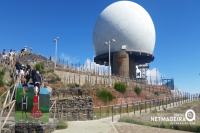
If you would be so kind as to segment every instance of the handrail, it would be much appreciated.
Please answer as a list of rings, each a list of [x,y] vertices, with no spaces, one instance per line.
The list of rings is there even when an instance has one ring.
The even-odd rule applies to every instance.
[[[6,93],[7,92],[12,88],[15,84],[15,82],[10,88],[10,89],[6,90],[0,97],[0,98],[4,96]]]
[[[56,102],[56,98],[55,100],[51,107],[50,106],[49,113],[55,103]]]
[[[9,116],[15,104],[15,102],[14,102],[10,110],[9,111],[9,112],[2,126],[0,127],[3,128],[5,124],[6,123]]]
[[[10,103],[9,103],[2,108],[0,110],[1,111],[5,109],[5,108],[9,106],[13,103],[17,101],[15,100],[14,100]]]

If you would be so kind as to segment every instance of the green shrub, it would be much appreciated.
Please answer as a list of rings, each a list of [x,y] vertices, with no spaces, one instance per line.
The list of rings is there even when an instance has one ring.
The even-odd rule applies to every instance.
[[[0,87],[4,86],[5,84],[4,79],[3,81],[3,76],[0,75]]]
[[[67,122],[65,120],[61,119],[60,119],[57,126],[56,125],[56,129],[66,129],[67,127]]]
[[[4,86],[5,85],[5,81],[4,83],[3,77],[5,73],[6,69],[4,67],[0,72],[0,87]]]
[[[52,72],[51,73],[55,76],[57,77],[55,78],[54,79],[53,77],[52,82],[61,81],[61,78],[56,74]]]
[[[124,93],[125,93],[127,89],[126,88],[126,87],[123,83],[119,82],[118,82],[114,84],[114,88],[118,91]]]
[[[114,98],[113,94],[111,94],[113,93],[104,89],[103,90],[99,90],[97,91],[97,95],[100,99],[106,103],[108,101],[112,101]]]
[[[76,84],[71,83],[66,85],[71,89],[72,88],[79,87],[79,84],[75,83]]]
[[[7,68],[3,68],[0,72],[0,76],[4,76],[6,69]]]
[[[134,91],[139,95],[141,93],[141,89],[137,86],[135,88],[134,86]]]
[[[36,70],[38,70],[42,75],[44,72],[44,70],[45,64],[42,62],[38,63],[35,65]]]
[[[159,93],[158,92],[154,92],[154,94],[159,96]]]

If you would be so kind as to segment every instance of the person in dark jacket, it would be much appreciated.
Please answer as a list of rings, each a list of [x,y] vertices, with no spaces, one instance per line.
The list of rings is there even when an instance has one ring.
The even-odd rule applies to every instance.
[[[36,74],[36,69],[35,67],[33,71],[32,69],[32,77],[33,85],[35,85],[34,77]]]
[[[30,66],[28,61],[26,68],[26,72],[29,68],[30,70],[31,72],[31,66]]]
[[[30,74],[30,69],[28,69],[25,73],[26,79],[26,81],[28,84],[31,77]]]
[[[19,75],[22,64],[21,65],[20,61],[19,59],[15,65],[16,78],[16,80],[18,75]]]
[[[36,87],[37,86],[39,90],[38,93],[39,96],[40,88],[41,78],[39,74],[39,71],[37,71],[34,77],[34,83],[35,81],[34,87]]]

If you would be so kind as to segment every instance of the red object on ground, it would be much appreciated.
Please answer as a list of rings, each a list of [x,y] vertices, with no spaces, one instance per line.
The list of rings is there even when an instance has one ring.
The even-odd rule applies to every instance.
[[[123,71],[120,71],[120,75],[122,72]]]

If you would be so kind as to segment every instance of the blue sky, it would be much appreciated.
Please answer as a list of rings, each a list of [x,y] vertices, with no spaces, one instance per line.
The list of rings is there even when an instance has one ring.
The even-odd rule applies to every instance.
[[[22,0],[18,1],[14,0],[4,1],[6,0],[0,0],[0,52],[5,48],[7,51],[11,48],[15,50],[21,50],[26,44],[28,48],[33,47],[33,52],[41,54],[45,56],[54,55],[55,51],[55,44],[53,41],[57,36],[61,38],[58,41],[58,57],[62,57],[71,61],[74,63],[78,63],[80,61],[82,65],[87,59],[93,60],[94,51],[93,48],[92,39],[93,29],[96,21],[101,12],[109,5],[117,1],[114,0],[56,0],[50,0],[32,1]],[[175,78],[175,84],[180,90],[192,92],[190,93],[200,92],[200,60],[200,1],[198,0],[140,0],[132,1],[138,3],[147,10],[153,20],[156,32],[156,42],[154,51],[155,59],[150,65],[150,70],[157,68],[160,75],[164,75],[167,78]]]

